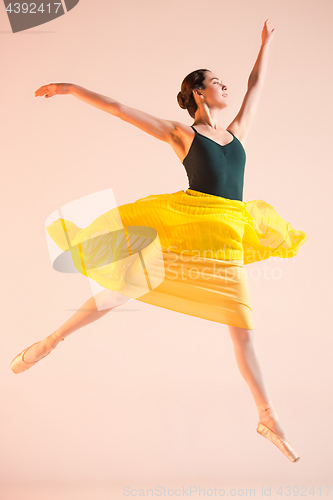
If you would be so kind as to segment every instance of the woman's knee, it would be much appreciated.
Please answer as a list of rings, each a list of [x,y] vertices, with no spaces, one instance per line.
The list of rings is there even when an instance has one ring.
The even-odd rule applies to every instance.
[[[113,308],[121,305],[133,299],[126,296],[116,291],[105,289],[100,292],[94,296],[96,304],[98,309],[102,309]]]
[[[247,342],[253,342],[254,340],[254,330],[250,330],[245,328],[237,327],[232,325],[228,325],[229,332],[232,340],[234,342],[242,343]]]

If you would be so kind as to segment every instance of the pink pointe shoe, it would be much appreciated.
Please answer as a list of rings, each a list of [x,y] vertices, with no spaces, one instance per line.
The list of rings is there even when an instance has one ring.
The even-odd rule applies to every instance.
[[[54,337],[53,336],[54,342],[50,346],[50,351],[44,356],[35,361],[31,362],[27,362],[24,360],[24,356],[27,351],[33,346],[39,343],[40,342],[37,342],[25,349],[19,354],[14,358],[10,365],[11,370],[16,374],[22,373],[23,372],[27,370],[33,366],[39,361],[47,356],[56,346],[60,341],[65,340],[63,339],[54,339]],[[44,341],[39,341],[42,342]]]
[[[282,453],[290,460],[295,463],[300,460],[300,457],[296,451],[289,442],[288,442],[263,423],[259,421],[257,428],[257,432],[261,435],[266,438],[279,448]],[[277,415],[270,402],[265,405],[261,405],[257,407],[259,411],[263,411],[268,412],[268,417],[272,417],[271,420],[273,422],[278,420]]]

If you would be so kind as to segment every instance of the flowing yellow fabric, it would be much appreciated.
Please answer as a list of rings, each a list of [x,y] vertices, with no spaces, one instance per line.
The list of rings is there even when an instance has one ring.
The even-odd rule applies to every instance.
[[[79,228],[71,221],[59,218],[45,229],[53,240],[64,252],[70,251],[76,270],[94,280],[101,286],[144,302],[216,322],[253,329],[252,313],[244,265],[263,260],[273,256],[288,258],[297,254],[300,246],[307,240],[305,231],[296,230],[277,213],[272,206],[261,200],[242,202],[187,189],[172,193],[152,195],[115,208],[98,217],[86,228]]]

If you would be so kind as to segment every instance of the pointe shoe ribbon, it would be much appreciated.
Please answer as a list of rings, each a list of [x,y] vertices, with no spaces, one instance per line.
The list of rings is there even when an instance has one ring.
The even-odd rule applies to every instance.
[[[54,349],[52,349],[44,356],[33,362],[27,362],[24,360],[24,356],[27,351],[33,346],[40,342],[36,342],[24,350],[14,358],[10,365],[11,370],[16,374],[22,373],[23,372],[27,370],[33,366],[39,361],[51,353],[50,352]],[[63,340],[65,339],[60,339]]]

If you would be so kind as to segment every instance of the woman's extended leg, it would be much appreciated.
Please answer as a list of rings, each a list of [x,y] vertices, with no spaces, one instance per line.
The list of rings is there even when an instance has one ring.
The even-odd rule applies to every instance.
[[[251,392],[259,412],[259,420],[280,436],[289,441],[289,439],[283,427],[278,419],[277,413],[273,411],[271,400],[263,370],[255,344],[254,339],[254,330],[250,330],[229,325],[228,326],[233,345],[236,359],[239,370],[243,378],[247,384]],[[272,411],[262,411],[266,406],[271,406]]]
[[[74,313],[66,322],[50,335],[39,342],[30,346],[24,354],[24,362],[29,363],[35,363],[45,356],[58,345],[60,341],[64,340],[67,336],[81,328],[99,319],[114,308],[127,302],[132,299],[119,293],[108,290],[102,290],[96,297],[99,307],[106,307],[99,311],[96,304],[95,297],[93,296],[81,306],[79,310]],[[23,365],[22,361],[17,360],[14,366],[13,372],[16,368],[20,370],[19,362]],[[29,368],[27,364],[26,369]]]

